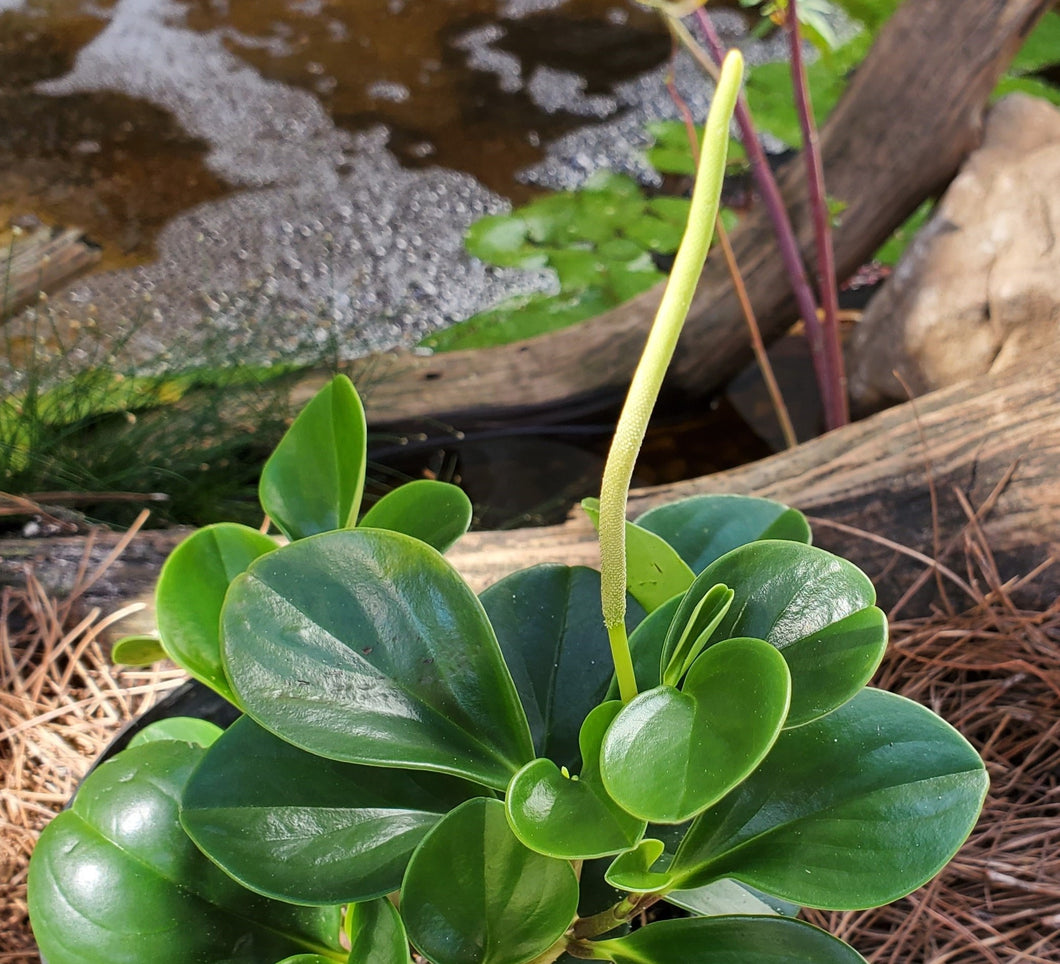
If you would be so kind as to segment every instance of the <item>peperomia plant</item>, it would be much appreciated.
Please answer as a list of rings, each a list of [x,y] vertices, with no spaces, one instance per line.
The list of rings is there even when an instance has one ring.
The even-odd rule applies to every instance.
[[[69,808],[46,828],[32,858],[28,895],[35,932],[47,964],[238,962],[242,964],[410,964],[412,948],[430,964],[538,964],[585,959],[631,964],[850,964],[864,960],[847,944],[796,918],[799,907],[866,908],[896,899],[926,882],[950,859],[976,821],[988,781],[980,758],[962,737],[924,707],[866,686],[886,646],[886,623],[868,579],[849,563],[810,545],[809,526],[798,511],[762,499],[706,495],[654,509],[632,524],[624,520],[629,471],[706,251],[740,65],[728,60],[712,109],[688,232],[616,439],[599,502],[586,505],[602,533],[602,571],[548,564],[512,574],[476,596],[442,554],[467,528],[471,508],[456,488],[428,481],[399,488],[358,519],[366,456],[364,413],[348,380],[332,380],[297,419],[262,473],[261,504],[289,541],[284,545],[241,526],[219,525],[196,532],[172,554],[160,577],[156,602],[163,651],[243,711],[231,728],[168,720],[92,773]],[[688,916],[631,926],[659,901],[675,905]]]

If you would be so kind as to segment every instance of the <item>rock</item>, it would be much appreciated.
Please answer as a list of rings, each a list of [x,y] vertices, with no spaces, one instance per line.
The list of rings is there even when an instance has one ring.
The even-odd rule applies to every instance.
[[[998,102],[988,114],[983,144],[970,156],[887,283],[868,308],[851,341],[848,359],[849,384],[853,407],[867,412],[908,397],[903,381],[914,396],[1008,366],[1037,352],[1056,353],[1060,326],[1060,110],[1041,100],[1016,93]]]

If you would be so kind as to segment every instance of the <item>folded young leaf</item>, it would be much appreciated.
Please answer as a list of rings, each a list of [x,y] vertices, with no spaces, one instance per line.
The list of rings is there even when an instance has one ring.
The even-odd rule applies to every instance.
[[[887,639],[886,617],[875,605],[875,590],[866,576],[852,564],[821,549],[789,541],[762,540],[734,549],[704,569],[675,616],[675,626],[688,621],[699,588],[723,584],[733,588],[735,596],[727,613],[716,629],[707,647],[727,638],[748,636],[764,639],[777,648],[785,658],[792,676],[792,696],[787,726],[799,726],[836,708],[854,695],[868,682],[883,656]]]
[[[387,493],[368,510],[360,522],[361,526],[386,529],[405,533],[419,539],[444,553],[466,533],[472,518],[472,505],[466,494],[455,485],[430,479],[421,479],[406,483]]]
[[[610,647],[601,611],[599,572],[586,567],[541,565],[513,573],[485,590],[480,597],[517,689],[532,732],[536,755],[576,771],[580,768],[579,731],[587,715],[605,698],[613,673]],[[640,606],[632,601],[627,610],[627,625],[631,628],[644,616]]]
[[[647,838],[640,841],[635,848],[618,855],[605,873],[605,880],[614,887],[627,892],[648,893],[665,890],[673,883],[672,878],[663,870],[655,870],[654,866],[663,854],[665,846],[662,840]]]
[[[654,823],[682,823],[711,805],[749,775],[771,749],[787,715],[791,685],[787,665],[775,648],[759,639],[732,639],[716,644],[698,657],[680,690],[664,685],[640,694],[624,706],[604,736],[600,767],[606,792],[628,812]]]
[[[314,396],[297,417],[263,467],[259,485],[259,499],[265,511],[282,532],[292,540],[354,525],[361,502],[366,468],[367,429],[362,404],[350,380],[339,374]]]
[[[650,924],[624,937],[594,943],[594,950],[617,964],[865,964],[864,958],[847,944],[804,922],[782,917],[734,916],[661,921]]]
[[[518,838],[527,846],[540,853],[563,859],[587,859],[616,854],[636,845],[645,829],[646,823],[627,813],[609,797],[600,779],[599,766],[600,747],[605,731],[623,706],[615,700],[596,707],[585,720],[580,733],[582,768],[579,775],[572,776],[549,759],[537,759],[518,772],[512,780],[506,796],[506,807],[510,825]]]
[[[255,559],[277,548],[276,543],[256,530],[234,523],[222,523],[205,527],[195,532],[176,547],[162,568],[156,591],[156,612],[161,642],[168,656],[190,674],[232,703],[238,703],[223,670],[220,637],[220,614],[225,595],[233,579],[246,570]]]
[[[768,499],[732,494],[708,494],[675,501],[647,511],[635,520],[637,526],[652,532],[664,539],[697,575],[711,563],[733,549],[757,540],[767,539],[788,540],[809,545],[812,538],[809,525],[801,513],[782,504]]]
[[[545,856],[526,848],[510,830],[502,802],[480,798],[463,804],[443,819],[421,842],[408,865],[401,893],[402,915],[412,944],[434,964],[523,964],[551,946],[574,920],[578,901],[578,882],[570,863]]]
[[[484,789],[442,774],[342,763],[316,756],[278,739],[244,715],[216,741],[190,779],[184,793],[180,818],[188,834],[211,859],[245,886],[264,895],[303,904],[336,904],[373,899],[398,889],[412,850],[445,813]]]
[[[301,953],[316,953],[331,961],[342,960],[338,944],[340,924],[338,908],[301,907],[270,900],[246,890],[202,855],[180,826],[178,806],[186,781],[206,751],[187,742],[161,741],[126,750],[94,771],[85,781],[70,809],[59,814],[44,830],[34,852],[29,873],[29,904],[39,949],[49,964],[112,964],[116,961],[149,961],[153,964],[185,964],[193,960],[257,964]]]
[[[935,875],[963,843],[980,813],[988,782],[983,762],[961,735],[924,707],[891,693],[866,689],[836,711],[812,723],[783,732],[767,758],[750,777],[693,823],[669,868],[681,888],[696,888],[727,876],[803,906],[847,910],[874,907],[905,896]]]
[[[307,751],[339,761],[437,770],[503,789],[517,770],[534,757],[528,724],[488,619],[473,592],[437,551],[410,536],[385,530],[353,528],[294,542],[262,558],[231,585],[222,616],[225,667],[241,704],[261,725]]]

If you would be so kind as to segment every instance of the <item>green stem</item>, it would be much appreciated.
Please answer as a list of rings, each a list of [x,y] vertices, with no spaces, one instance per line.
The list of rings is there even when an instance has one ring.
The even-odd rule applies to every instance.
[[[731,51],[725,59],[705,127],[701,157],[694,186],[688,223],[658,310],[624,404],[604,470],[600,499],[599,530],[602,581],[601,594],[603,614],[609,637],[622,700],[627,702],[637,694],[625,628],[626,592],[625,517],[630,481],[647,426],[691,303],[709,249],[719,205],[731,119],[742,80],[743,60],[738,51]]]

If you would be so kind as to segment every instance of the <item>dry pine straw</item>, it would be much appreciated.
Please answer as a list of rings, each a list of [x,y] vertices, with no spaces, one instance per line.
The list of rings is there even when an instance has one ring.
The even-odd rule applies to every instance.
[[[976,600],[970,610],[892,623],[892,645],[875,684],[900,692],[940,713],[969,738],[986,759],[992,784],[985,811],[969,842],[940,876],[912,896],[887,907],[856,913],[809,912],[806,916],[852,943],[874,964],[977,964],[1060,963],[1060,600],[1044,612],[1018,610],[1000,583],[988,551],[972,539],[966,547],[970,573],[958,582]],[[50,599],[29,571],[24,590],[5,589],[0,604],[0,768],[3,776],[0,811],[0,964],[38,962],[25,911],[26,864],[38,832],[70,796],[88,765],[125,722],[138,715],[181,680],[180,672],[163,668],[114,671],[104,654],[100,634],[128,610],[103,618],[98,611],[80,612],[77,593],[60,603]],[[95,573],[83,573],[81,592],[118,553]]]

